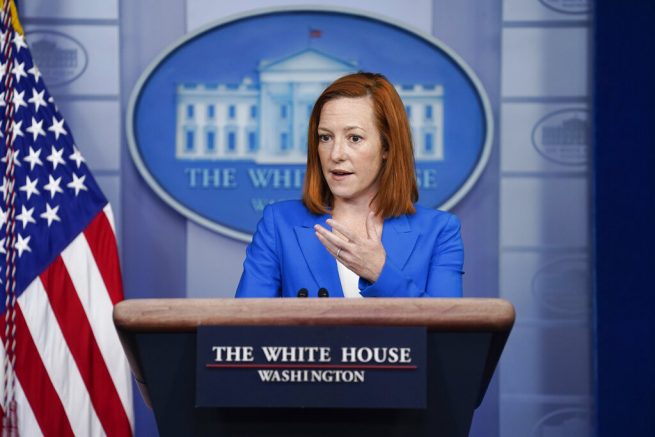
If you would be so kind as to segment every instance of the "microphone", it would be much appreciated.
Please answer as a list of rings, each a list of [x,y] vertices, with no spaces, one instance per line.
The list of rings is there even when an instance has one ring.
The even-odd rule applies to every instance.
[[[321,298],[325,298],[329,297],[329,294],[327,289],[323,287],[320,287],[318,291],[318,297]]]
[[[297,293],[297,297],[300,298],[307,298],[308,296],[308,290],[304,287],[300,289],[299,290]]]

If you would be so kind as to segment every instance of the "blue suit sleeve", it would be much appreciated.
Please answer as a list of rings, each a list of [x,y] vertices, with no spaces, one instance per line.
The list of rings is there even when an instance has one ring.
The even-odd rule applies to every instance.
[[[263,216],[258,225],[252,241],[246,249],[246,258],[243,265],[243,272],[236,293],[236,298],[251,297],[255,298],[276,297],[281,296],[281,279],[280,264],[276,248],[277,238],[274,209],[269,205],[264,209]]]
[[[462,297],[462,291],[463,245],[461,237],[461,225],[456,216],[451,215],[446,224],[439,234],[432,255],[425,289],[419,288],[414,281],[410,278],[387,256],[383,269],[377,281],[371,284],[363,280],[360,283],[361,294],[365,297]]]

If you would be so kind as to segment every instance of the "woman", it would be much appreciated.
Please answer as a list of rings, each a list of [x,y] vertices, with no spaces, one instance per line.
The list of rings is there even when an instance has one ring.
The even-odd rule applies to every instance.
[[[310,297],[327,294],[332,297],[382,297],[461,296],[463,253],[459,222],[454,215],[414,205],[418,198],[410,130],[403,103],[392,85],[381,74],[355,73],[338,79],[323,92],[314,106],[309,123],[307,168],[302,201],[286,201],[267,206],[249,247],[236,297],[293,297],[307,293]]]

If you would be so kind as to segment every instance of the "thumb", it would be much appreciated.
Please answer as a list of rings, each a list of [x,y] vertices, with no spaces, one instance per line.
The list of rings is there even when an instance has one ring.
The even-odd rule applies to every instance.
[[[367,216],[366,223],[366,227],[369,240],[370,239],[379,239],[378,233],[375,225],[374,220],[375,215],[373,211],[370,211],[368,215]]]

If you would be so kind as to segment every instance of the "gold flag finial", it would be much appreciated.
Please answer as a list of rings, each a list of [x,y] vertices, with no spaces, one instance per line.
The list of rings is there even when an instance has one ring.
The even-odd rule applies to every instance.
[[[14,31],[22,35],[24,34],[22,26],[18,18],[18,13],[16,5],[14,0],[9,0],[9,4],[12,23],[12,28],[13,26]],[[3,0],[2,3],[4,8],[5,2],[8,0]]]

